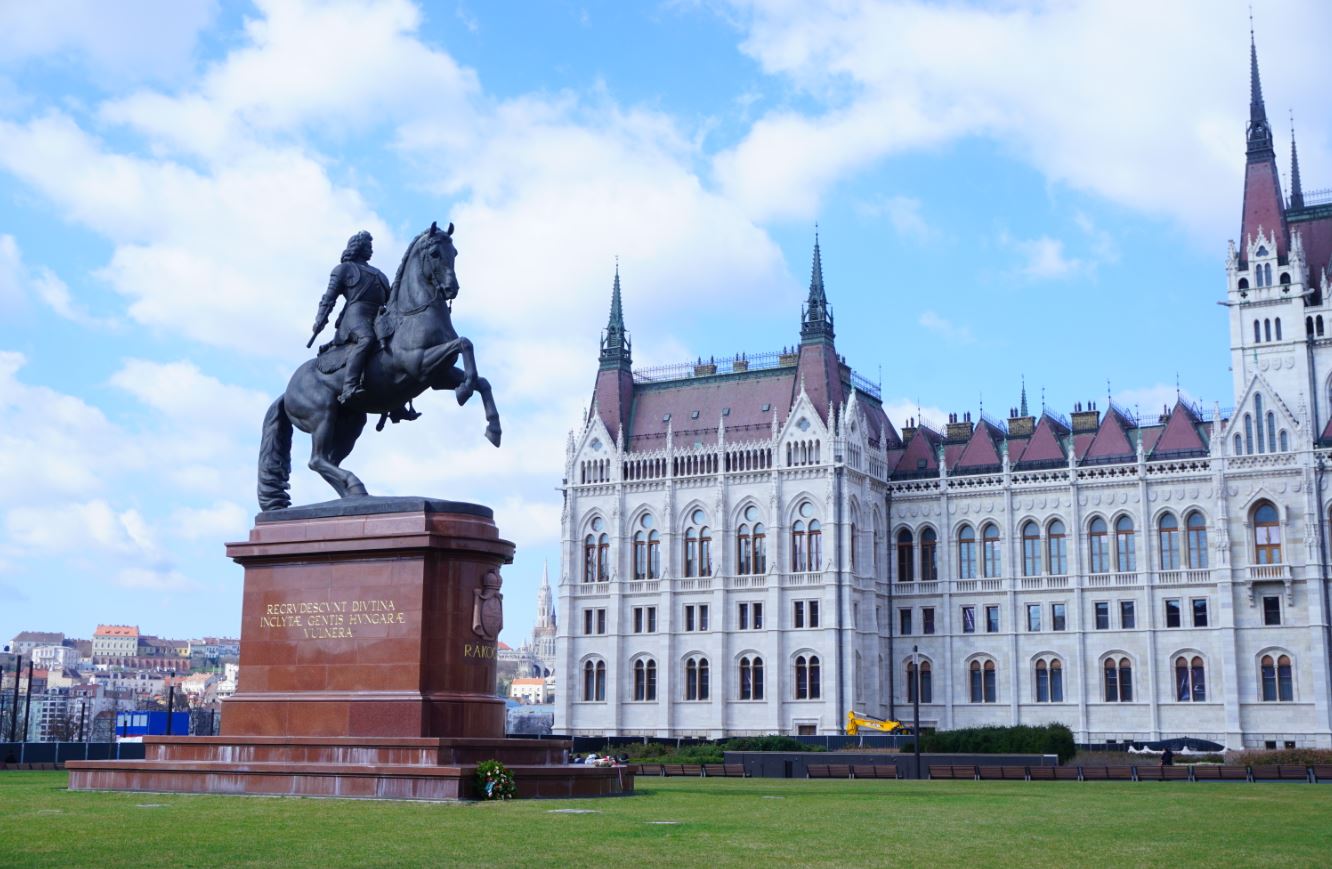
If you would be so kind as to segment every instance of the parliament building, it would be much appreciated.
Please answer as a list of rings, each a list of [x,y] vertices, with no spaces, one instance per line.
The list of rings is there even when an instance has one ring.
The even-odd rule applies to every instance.
[[[797,345],[783,352],[633,371],[617,271],[590,412],[567,442],[558,607],[556,732],[584,735],[701,736],[840,733],[848,711],[903,720],[918,697],[923,725],[947,729],[979,725],[1066,723],[1080,743],[1194,736],[1238,747],[1332,746],[1332,680],[1328,576],[1332,487],[1325,478],[1332,446],[1332,193],[1304,195],[1292,139],[1289,195],[1284,195],[1254,52],[1240,241],[1229,245],[1224,276],[1235,409],[1199,408],[1183,400],[1146,420],[1108,401],[1029,415],[1025,399],[1003,420],[955,413],[941,429],[885,416],[878,387],[856,374],[837,351],[817,241]]]

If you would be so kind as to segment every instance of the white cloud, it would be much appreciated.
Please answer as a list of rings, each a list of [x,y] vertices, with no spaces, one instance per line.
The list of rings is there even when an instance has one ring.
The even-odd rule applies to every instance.
[[[1026,277],[1037,280],[1063,278],[1088,269],[1090,265],[1083,260],[1066,256],[1063,241],[1045,235],[1034,239],[1013,239],[1006,236],[1001,236],[1000,242],[1021,254],[1023,261],[1019,268],[1019,272]]]
[[[230,501],[219,500],[206,507],[179,507],[172,512],[170,523],[176,536],[189,540],[201,540],[224,541],[244,538],[249,527],[252,511]]]
[[[1148,386],[1134,387],[1113,392],[1113,400],[1120,407],[1140,415],[1140,422],[1144,424],[1153,424],[1161,413],[1163,408],[1167,411],[1173,408],[1178,398],[1182,398],[1186,402],[1196,404],[1197,400],[1186,390],[1179,389],[1173,384],[1158,383]]]
[[[941,431],[948,417],[948,413],[937,406],[927,405],[921,406],[918,401],[902,398],[885,400],[883,408],[887,416],[899,432],[909,419],[914,419],[927,425],[936,430]]]
[[[881,158],[967,135],[998,140],[1050,179],[1139,210],[1172,218],[1207,239],[1235,230],[1232,205],[1240,182],[1248,73],[1242,3],[1193,0],[1163,4],[1139,0],[1083,0],[1066,3],[944,4],[863,0],[818,4],[773,0],[733,0],[730,8],[744,35],[743,50],[818,106],[807,113],[779,107],[760,120],[737,146],[717,157],[714,168],[726,189],[758,216],[812,216],[827,188]],[[1310,143],[1329,140],[1320,84],[1292,59],[1316,53],[1332,21],[1332,6],[1310,1],[1264,8],[1258,31],[1266,94],[1271,105],[1294,105],[1301,117],[1310,117]],[[1133,63],[1124,63],[1124,46],[1132,46]]]
[[[932,310],[927,310],[921,314],[918,321],[920,325],[949,341],[960,344],[969,344],[974,342],[974,336],[969,326],[956,324]]]
[[[160,551],[142,515],[135,509],[117,510],[101,499],[81,503],[75,502],[48,507],[14,507],[5,514],[6,537],[12,544],[30,551],[102,553],[151,559],[160,558]]]
[[[92,316],[74,301],[68,287],[62,279],[47,267],[32,268],[25,264],[17,241],[12,235],[4,234],[0,236],[0,303],[4,303],[11,314],[25,306],[28,297],[34,297],[45,304],[59,316],[86,326],[101,327],[110,323]]]
[[[194,590],[200,588],[200,583],[189,578],[177,570],[168,568],[160,569],[135,567],[119,570],[114,576],[115,584],[126,589],[157,592]]]

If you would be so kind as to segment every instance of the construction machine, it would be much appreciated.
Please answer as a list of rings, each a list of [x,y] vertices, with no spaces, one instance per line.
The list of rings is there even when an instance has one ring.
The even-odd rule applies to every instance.
[[[871,716],[858,714],[854,711],[848,711],[845,729],[846,735],[857,735],[861,730],[888,733],[904,733],[910,730],[899,721],[879,719]]]

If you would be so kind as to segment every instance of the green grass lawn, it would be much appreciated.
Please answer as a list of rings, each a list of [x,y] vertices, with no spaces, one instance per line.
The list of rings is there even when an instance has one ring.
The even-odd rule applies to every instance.
[[[62,772],[0,772],[0,866],[242,866],[289,867],[465,865],[474,866],[738,865],[765,867],[780,864],[947,866],[1326,866],[1332,863],[1332,785],[1219,783],[935,782],[640,778],[634,797],[597,800],[456,804],[69,792]]]

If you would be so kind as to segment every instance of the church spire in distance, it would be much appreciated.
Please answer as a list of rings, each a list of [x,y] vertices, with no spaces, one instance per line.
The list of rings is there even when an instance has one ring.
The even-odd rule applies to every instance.
[[[1250,117],[1246,134],[1248,147],[1247,152],[1250,162],[1275,156],[1271,130],[1267,119],[1262,91],[1256,48],[1256,44],[1251,21],[1251,92]]]
[[[1290,205],[1291,209],[1302,209],[1304,204],[1295,135],[1292,116],[1291,127],[1291,184]]]
[[[610,311],[608,322],[601,344],[600,365],[601,369],[631,368],[631,344],[625,327],[622,306],[620,278],[617,258],[616,262]]]
[[[832,314],[828,305],[824,286],[821,259],[821,252],[818,231],[816,223],[810,285],[807,298],[802,314],[801,343],[824,341],[832,343],[834,335]]]

